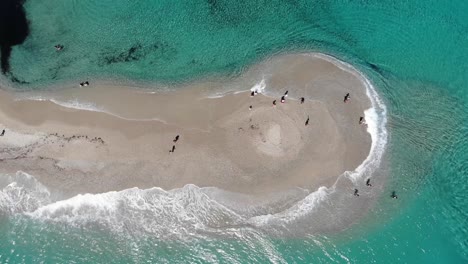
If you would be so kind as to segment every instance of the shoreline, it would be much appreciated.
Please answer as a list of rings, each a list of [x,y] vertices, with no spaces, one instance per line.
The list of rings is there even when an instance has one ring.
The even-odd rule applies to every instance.
[[[372,138],[369,154],[362,163],[353,170],[347,171],[338,176],[334,184],[330,187],[322,186],[312,191],[304,198],[296,202],[289,208],[270,214],[258,215],[247,220],[249,224],[274,234],[288,226],[301,226],[298,230],[285,232],[294,237],[300,237],[304,232],[313,234],[322,233],[339,233],[358,221],[375,203],[378,196],[384,187],[385,176],[374,175],[375,170],[380,169],[388,140],[388,133],[386,129],[387,119],[387,109],[372,83],[364,74],[350,64],[328,54],[312,54],[331,62],[341,69],[348,71],[362,80],[365,85],[367,96],[371,102],[371,107],[365,110],[365,116],[368,126],[367,131]],[[363,199],[353,199],[352,193],[355,188],[365,188],[364,179],[376,179],[381,179],[377,183],[373,182],[373,187],[364,191],[367,197]],[[353,209],[350,210],[335,210],[335,202]],[[313,218],[316,224],[310,225],[309,218]],[[336,219],[341,219],[336,223]]]
[[[309,188],[317,188],[324,185],[326,186],[330,186],[335,183],[338,177],[342,173],[338,173],[337,175],[332,176],[328,176],[328,180],[322,181],[324,180],[314,180],[317,182],[313,183],[310,183],[305,185],[304,181],[299,181],[303,183],[298,185],[299,182],[296,181],[295,185],[287,184],[284,185],[284,183],[280,184],[275,187],[271,187],[271,186],[267,188],[264,187],[257,190],[258,191],[253,191],[254,193],[260,191],[260,192],[264,192],[290,188],[294,186]],[[287,59],[292,58],[294,61],[298,57],[302,59],[307,56],[310,56],[310,54],[302,54],[298,55],[283,55],[275,58],[275,57],[271,58],[264,62],[259,64],[261,69],[263,64],[268,64],[272,61],[285,58]],[[219,98],[225,99],[228,98],[230,101],[231,97],[241,100],[240,97],[244,97],[244,99],[247,101],[250,99],[246,98],[248,95],[242,93],[244,92],[240,91],[234,92],[231,91],[227,91],[229,92],[224,92],[223,96]],[[110,110],[107,114],[111,113],[116,116],[119,116],[120,120],[121,119],[123,118],[127,121],[133,121],[142,122],[142,120],[145,120],[147,122],[160,122],[164,123],[165,122],[160,120],[163,120],[168,117],[162,118],[158,121],[155,121],[153,117],[153,119],[137,119],[128,118],[124,116],[120,116],[116,113],[112,112],[112,110]],[[201,100],[218,100],[219,99],[210,98],[209,96],[213,94],[212,92],[213,90],[208,89],[204,87],[201,89],[202,93],[198,93],[198,98],[202,97],[206,97],[205,98]],[[254,70],[247,70],[245,74],[245,75],[249,76],[249,74],[251,75],[255,75],[258,70],[258,65],[257,65],[251,68],[254,68]],[[357,166],[354,167],[352,166],[346,168],[343,172],[346,171],[351,171],[363,164],[360,162],[356,164],[357,161],[353,162],[352,163]],[[325,64],[335,64],[336,62],[337,61],[331,62],[326,60],[327,59],[321,58],[317,59],[317,55],[315,54],[311,56],[315,58],[312,60],[325,60]],[[252,80],[245,81],[245,79],[249,79],[247,78],[240,78],[240,82],[239,80],[234,80],[235,85],[236,84],[242,84],[250,81],[252,84]],[[276,92],[272,89],[266,89],[266,90],[265,94],[269,96],[273,96]],[[206,122],[203,126],[195,127],[197,126],[192,127],[192,129],[203,129],[202,127],[206,130],[209,127]],[[156,186],[165,188],[167,186],[151,185],[153,186],[149,185],[143,184],[145,185],[139,186],[137,183],[136,187],[143,187],[141,188]],[[261,95],[263,104],[264,103],[265,104],[272,98]],[[186,182],[185,184],[181,184],[177,186],[173,186],[173,188],[181,187],[186,184],[196,184],[197,186],[197,182]],[[150,95],[155,94],[157,95],[166,93],[168,92],[159,92],[153,91],[155,92],[150,92]],[[236,190],[237,189],[233,189],[225,188],[232,191],[242,190],[246,187],[243,187]],[[96,88],[100,88],[98,87],[93,87],[92,89],[91,87],[93,95],[96,91]],[[244,90],[248,90],[253,86],[247,86]],[[370,154],[370,152],[367,152],[364,157],[366,157],[367,158]],[[68,108],[66,109],[69,109],[65,111],[75,111],[74,109]],[[178,93],[183,93],[187,91],[183,88],[182,90],[184,90]],[[210,186],[212,185],[203,184],[200,186]],[[141,89],[135,93],[140,93],[141,93]],[[316,105],[309,101],[306,103],[310,103],[314,105]],[[294,103],[294,101],[288,100],[289,102]],[[88,110],[83,111],[86,112],[91,112],[89,110]],[[258,85],[258,81],[257,83],[254,83],[254,85]],[[130,92],[134,93],[136,92],[133,90]],[[206,84],[202,83],[201,82],[202,86]],[[16,97],[15,101],[19,100]],[[78,98],[77,102],[81,101]],[[223,188],[223,186],[216,186],[219,187]],[[129,188],[135,186],[128,186]],[[246,192],[250,194],[251,191]],[[24,99],[19,99],[20,101],[25,99],[23,98]],[[210,82],[211,85],[214,82]],[[200,94],[204,94],[201,97]],[[90,113],[98,113],[96,112],[92,112]],[[47,99],[50,100],[55,100],[53,99]],[[361,161],[366,159],[363,158]],[[294,89],[292,93],[294,94]],[[295,97],[300,97],[296,95]],[[96,191],[95,193],[96,193],[100,191]],[[76,90],[71,90],[74,91],[78,91]],[[259,97],[254,97],[257,98],[261,98]],[[174,125],[178,125],[176,124],[171,124]],[[79,89],[80,91],[83,89]],[[175,91],[176,93],[179,91]],[[364,108],[367,109],[368,107]],[[363,77],[362,74],[361,77]],[[24,95],[24,93],[21,94]],[[190,95],[193,96],[193,94]],[[208,90],[209,92],[206,91]],[[166,124],[167,126],[167,121]]]

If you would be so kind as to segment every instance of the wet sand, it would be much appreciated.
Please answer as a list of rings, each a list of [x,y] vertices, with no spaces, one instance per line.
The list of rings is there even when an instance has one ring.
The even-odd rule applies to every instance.
[[[72,195],[79,193],[98,193],[136,187],[143,188],[158,187],[170,189],[189,184],[218,187],[235,192],[260,193],[284,190],[295,187],[310,188],[332,185],[343,171],[354,170],[369,154],[371,139],[364,125],[359,125],[359,118],[370,105],[363,83],[355,76],[320,58],[302,54],[278,56],[260,63],[248,69],[239,77],[228,80],[216,80],[197,82],[166,91],[142,89],[91,82],[91,87],[77,87],[50,92],[27,93],[0,91],[0,130],[6,128],[6,134],[0,138],[0,173],[12,174],[20,170],[33,175],[47,187]],[[70,105],[79,102],[94,106],[101,111],[90,111],[64,107],[48,100],[26,100],[32,97],[47,98]],[[251,97],[249,89],[262,81],[264,79],[266,93]],[[289,93],[284,104],[280,102],[281,95],[288,89]],[[349,103],[342,102],[346,93],[352,94]],[[211,97],[222,90],[222,96]],[[304,105],[300,103],[300,97],[305,97]],[[177,135],[181,135],[177,142],[172,142]],[[273,107],[272,100],[277,100],[277,105]],[[169,152],[175,145],[175,152]],[[308,117],[309,125],[304,125]]]

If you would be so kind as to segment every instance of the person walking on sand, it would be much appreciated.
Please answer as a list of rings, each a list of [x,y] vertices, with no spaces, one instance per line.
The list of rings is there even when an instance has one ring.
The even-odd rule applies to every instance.
[[[3,129],[0,135],[0,136],[4,136],[5,134],[5,129]]]
[[[249,108],[249,110],[252,110],[252,105],[250,105]]]
[[[253,90],[251,93],[251,97],[253,97],[255,94]]]
[[[310,121],[309,115],[305,123],[305,125],[306,127],[309,123],[309,119]]]
[[[168,152],[173,153],[174,153],[176,147],[174,146],[176,145],[173,145],[171,150]]]
[[[300,102],[302,105],[304,103],[305,99],[304,97],[301,97]]]
[[[350,95],[351,94],[347,93],[344,98],[344,103],[348,102],[350,99]]]
[[[281,98],[281,103],[284,103],[285,102],[285,98],[284,94]]]
[[[354,196],[359,196],[359,194],[358,191],[359,193],[358,189],[355,189],[354,192]]]
[[[288,95],[288,91],[286,91],[284,95],[284,97],[287,97]]]
[[[273,106],[276,106],[276,100],[273,101]]]
[[[370,184],[370,179],[371,178],[367,179],[366,184],[366,186],[371,187],[372,187],[371,182]]]
[[[365,118],[361,116],[359,120],[359,124],[362,125],[363,124],[367,124],[365,122]]]
[[[179,135],[178,135],[174,138],[173,142],[176,143],[179,139]]]

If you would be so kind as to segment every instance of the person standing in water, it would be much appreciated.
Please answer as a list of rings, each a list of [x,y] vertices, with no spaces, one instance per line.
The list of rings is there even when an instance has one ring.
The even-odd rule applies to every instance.
[[[396,199],[398,199],[398,196],[397,196],[395,191],[392,191],[391,198]]]
[[[368,180],[367,178],[366,185],[367,186],[371,187],[372,186],[370,182],[370,177]]]
[[[359,194],[358,191],[359,193],[358,189],[355,189],[354,192],[354,196],[359,196]]]

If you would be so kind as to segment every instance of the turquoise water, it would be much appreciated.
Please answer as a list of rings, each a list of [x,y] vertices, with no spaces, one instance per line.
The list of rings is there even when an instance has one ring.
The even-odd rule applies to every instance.
[[[26,2],[24,6],[30,23],[30,34],[23,44],[13,47],[10,63],[11,75],[22,83],[11,83],[17,89],[41,89],[46,86],[76,80],[111,78],[149,82],[181,82],[213,75],[235,75],[254,62],[278,52],[312,50],[332,54],[356,66],[372,80],[388,108],[388,129],[390,136],[385,163],[390,169],[385,191],[365,218],[345,231],[335,235],[308,235],[304,238],[279,238],[250,227],[240,229],[226,228],[224,236],[219,236],[211,225],[206,231],[197,229],[197,236],[181,231],[181,235],[166,236],[138,226],[129,226],[127,221],[115,231],[104,222],[96,224],[92,220],[45,222],[15,212],[23,210],[7,204],[0,198],[0,262],[21,263],[48,262],[143,262],[147,260],[170,263],[178,262],[265,263],[467,263],[468,256],[468,2],[461,0],[447,2],[437,1],[286,1],[125,1],[44,0]],[[188,198],[212,205],[194,190]],[[398,190],[399,200],[389,199],[390,190]],[[59,42],[66,48],[58,54],[52,47]],[[153,225],[171,225],[161,220]],[[125,209],[125,213],[146,214]],[[191,218],[187,216],[187,227],[192,225]],[[125,207],[125,201],[121,201],[118,206]]]

